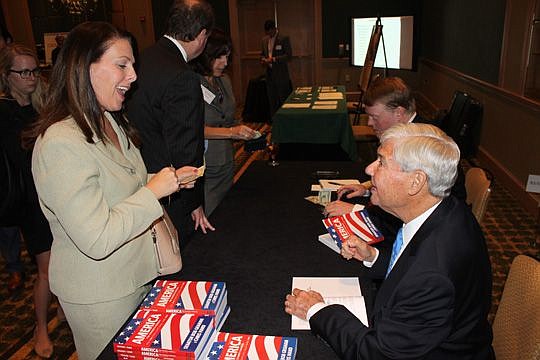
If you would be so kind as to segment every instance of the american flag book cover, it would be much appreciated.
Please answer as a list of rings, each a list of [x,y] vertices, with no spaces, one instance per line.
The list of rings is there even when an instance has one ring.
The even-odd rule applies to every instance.
[[[151,311],[138,310],[129,322],[115,338],[113,344],[114,350],[118,356],[130,357],[170,357],[178,359],[197,359],[205,357],[215,335],[214,316],[205,314],[189,313],[182,314],[172,313],[163,313]]]
[[[374,244],[384,240],[383,234],[378,230],[372,222],[366,210],[363,210],[342,215],[323,219],[323,223],[327,230],[338,247],[341,249],[343,244],[351,235],[355,235],[370,244]]]
[[[297,347],[297,338],[291,337],[253,335],[219,332],[216,339],[211,347],[207,357],[208,360],[294,360],[296,355]]]
[[[146,310],[169,313],[187,313],[195,311],[205,313],[216,316],[216,320],[219,325],[223,324],[224,316],[228,316],[227,305],[227,294],[225,282],[190,281],[157,280],[148,294],[140,306],[140,310]]]

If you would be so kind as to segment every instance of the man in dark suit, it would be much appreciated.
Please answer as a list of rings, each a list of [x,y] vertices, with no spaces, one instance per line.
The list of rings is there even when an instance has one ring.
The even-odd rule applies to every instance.
[[[142,139],[141,152],[149,173],[153,173],[168,165],[177,168],[188,165],[198,167],[203,165],[204,143],[204,106],[199,76],[186,63],[200,55],[203,50],[214,23],[213,11],[210,5],[203,0],[196,1],[176,0],[171,7],[167,22],[165,35],[153,46],[142,52],[139,62],[137,87],[127,106],[129,119],[135,124]],[[203,209],[203,183],[199,179],[192,190],[184,190],[171,196],[164,204],[179,233],[181,246],[185,246],[195,231],[199,228],[204,232],[214,229],[207,219]]]
[[[288,36],[280,35],[273,20],[267,20],[264,25],[265,35],[262,40],[261,62],[266,68],[266,80],[270,109],[272,116],[284,102],[292,91],[292,86],[288,69],[288,62],[292,57],[292,50],[289,38]]]
[[[424,124],[401,124],[393,127],[382,134],[377,160],[365,169],[372,181],[372,202],[400,219],[403,224],[390,251],[378,250],[356,237],[350,237],[341,252],[344,258],[361,260],[373,277],[385,278],[376,296],[367,327],[342,305],[325,305],[321,295],[315,291],[295,289],[286,297],[285,312],[309,320],[312,331],[323,338],[342,359],[494,359],[491,346],[492,334],[487,318],[491,303],[491,269],[486,245],[480,228],[469,208],[462,202],[448,195],[455,180],[460,154],[456,143],[435,126]]]
[[[389,77],[385,78],[377,78],[371,83],[363,98],[365,108],[365,112],[368,116],[368,125],[372,127],[375,133],[379,137],[386,130],[396,124],[417,123],[432,123],[419,116],[416,112],[416,106],[414,98],[410,89],[404,81],[397,77]],[[348,199],[365,195],[369,189],[365,185],[349,185],[341,187],[338,191],[338,200],[330,203],[326,206],[325,211],[328,216],[337,216],[359,210],[358,206],[340,200],[344,195]],[[465,201],[466,197],[465,180],[464,171],[460,165],[458,168],[458,177],[454,185],[451,190],[452,195],[461,200]]]

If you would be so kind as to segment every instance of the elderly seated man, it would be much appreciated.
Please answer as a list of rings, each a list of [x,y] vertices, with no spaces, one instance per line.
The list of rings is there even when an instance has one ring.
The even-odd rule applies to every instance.
[[[375,297],[373,307],[369,313],[369,327],[364,325],[342,305],[326,305],[321,295],[315,291],[295,289],[285,297],[285,312],[309,320],[312,331],[326,341],[342,359],[493,359],[492,334],[487,318],[491,303],[491,267],[484,238],[477,222],[465,203],[449,195],[456,176],[460,153],[456,143],[435,126],[424,124],[399,124],[382,133],[377,159],[365,169],[373,184],[371,200],[376,205],[400,219],[403,223],[391,249],[376,249],[353,235],[343,247],[342,256],[347,259],[353,258],[362,262],[373,277],[385,278]]]

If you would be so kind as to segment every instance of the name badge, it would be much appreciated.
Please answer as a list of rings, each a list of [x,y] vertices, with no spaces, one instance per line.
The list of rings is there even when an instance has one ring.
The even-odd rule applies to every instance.
[[[200,85],[202,90],[203,98],[206,103],[211,104],[214,99],[217,96],[214,94],[207,88],[203,85],[202,84]]]
[[[279,45],[279,44],[275,46],[276,50],[282,50],[282,45]]]

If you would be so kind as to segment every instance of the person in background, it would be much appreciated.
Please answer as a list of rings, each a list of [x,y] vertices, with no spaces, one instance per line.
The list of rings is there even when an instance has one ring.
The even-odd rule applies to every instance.
[[[21,237],[19,228],[14,226],[8,226],[4,227],[0,227],[0,253],[6,262],[6,270],[9,275],[7,287],[11,294],[15,293],[24,286],[24,270],[20,255],[21,247]],[[0,50],[9,44],[13,42],[13,38],[7,29],[3,24],[0,24]],[[0,96],[5,97],[5,95],[0,90]],[[4,146],[1,142],[0,146]]]
[[[12,43],[0,50],[0,88],[6,95],[0,99],[0,133],[1,141],[11,162],[22,171],[26,193],[24,203],[20,205],[25,213],[18,225],[22,232],[29,254],[34,257],[37,265],[37,276],[33,291],[36,320],[34,335],[35,340],[34,349],[37,354],[47,358],[52,355],[53,345],[49,338],[47,331],[47,315],[51,297],[48,278],[48,270],[51,245],[53,240],[49,225],[40,208],[31,172],[31,152],[23,149],[21,143],[21,134],[24,129],[36,121],[42,106],[45,86],[40,77],[40,71],[37,57],[34,51],[21,44]],[[59,316],[63,319],[63,313],[59,307]]]
[[[60,52],[64,42],[65,38],[63,35],[59,34],[55,36],[56,47],[53,49],[51,54],[52,64],[53,65],[56,63],[59,52]]]
[[[342,359],[494,359],[491,328],[487,319],[491,304],[491,291],[492,279],[490,262],[484,237],[475,217],[465,203],[448,194],[456,178],[460,154],[457,144],[443,132],[434,126],[426,124],[398,124],[383,133],[377,159],[365,169],[373,184],[371,201],[403,222],[390,251],[379,251],[354,235],[343,245],[342,256],[347,259],[353,258],[360,261],[374,277],[384,279],[375,297],[369,320],[369,327],[365,325],[342,305],[327,305],[316,291],[295,289],[285,298],[285,312],[309,320],[312,331],[326,341]]]
[[[239,125],[235,119],[236,103],[233,92],[230,77],[224,73],[227,66],[232,49],[231,39],[221,31],[214,29],[207,42],[206,47],[202,54],[192,62],[194,68],[201,76],[201,81],[205,106],[204,118],[205,122],[204,134],[209,143],[205,154],[206,167],[204,183],[205,212],[208,217],[220,202],[233,184],[234,166],[234,157],[233,140],[244,140],[251,139],[256,135],[255,131],[244,125]]]
[[[266,72],[266,80],[271,116],[275,113],[285,101],[292,91],[292,85],[289,74],[288,63],[292,57],[292,49],[289,37],[284,35],[280,35],[274,20],[267,20],[264,24],[265,35],[262,40],[261,63],[265,66]]]
[[[51,251],[49,271],[51,289],[58,297],[73,335],[79,359],[95,359],[142,300],[150,288],[149,283],[158,276],[158,267],[150,227],[164,212],[158,200],[186,187],[193,187],[193,182],[180,185],[186,177],[196,175],[196,168],[190,167],[176,170],[171,167],[165,167],[152,176],[148,175],[138,148],[139,141],[135,130],[122,114],[122,105],[126,94],[137,77],[133,66],[134,60],[129,36],[108,22],[85,22],[75,27],[68,35],[64,43],[62,53],[52,71],[47,99],[39,120],[24,136],[26,146],[34,145],[32,160],[32,170],[41,206],[50,226],[54,239]]]
[[[396,124],[417,123],[430,123],[417,114],[415,101],[411,91],[407,84],[402,79],[395,77],[389,77],[385,78],[377,78],[369,86],[363,99],[365,107],[365,111],[368,116],[368,125],[372,127],[376,135],[380,137],[382,133],[391,127]],[[365,195],[369,188],[363,185],[347,185],[339,188],[337,192],[338,200],[330,203],[326,206],[325,211],[328,216],[336,216],[355,211],[360,210],[359,206],[340,200],[344,196],[348,199]],[[451,190],[452,195],[461,200],[465,201],[466,197],[465,180],[463,169],[460,165],[458,168],[458,177],[454,185]]]
[[[211,7],[205,0],[175,0],[169,10],[165,34],[152,46],[141,52],[138,70],[139,76],[136,89],[129,100],[127,106],[129,118],[138,130],[142,140],[141,154],[150,173],[156,171],[164,166],[178,167],[188,165],[198,167],[204,165],[204,104],[199,75],[192,70],[188,64],[202,53],[214,24],[214,15]],[[185,247],[198,228],[204,233],[214,229],[204,213],[204,193],[203,178],[197,181],[194,189],[174,194],[163,204],[179,233],[181,248]]]

